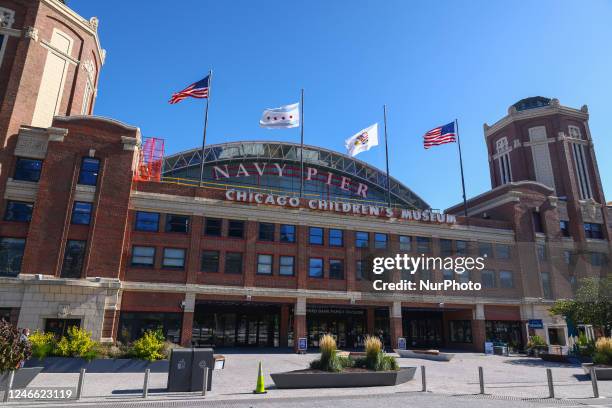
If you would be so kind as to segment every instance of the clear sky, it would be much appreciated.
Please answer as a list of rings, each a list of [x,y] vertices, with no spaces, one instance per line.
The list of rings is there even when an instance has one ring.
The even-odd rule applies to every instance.
[[[94,114],[112,117],[142,128],[143,135],[165,138],[167,155],[201,145],[204,100],[186,100],[174,106],[166,102],[173,92],[204,76],[210,68],[214,70],[207,143],[246,140],[278,140],[299,142],[299,129],[269,130],[257,127],[262,109],[297,102],[300,88],[305,88],[305,143],[344,152],[344,139],[375,122],[382,123],[382,105],[387,103],[391,173],[435,208],[446,208],[462,200],[456,144],[451,144],[424,151],[421,137],[426,130],[459,118],[468,197],[490,189],[490,182],[482,124],[491,124],[506,114],[508,106],[520,99],[537,95],[559,98],[560,104],[578,108],[584,104],[589,105],[591,129],[607,199],[612,201],[612,22],[612,2],[603,0],[487,1],[324,0],[271,2],[242,0],[238,1],[112,1],[68,0],[68,5],[85,17],[98,16],[102,47],[108,50],[101,77]],[[357,156],[361,159],[384,170],[384,149],[383,145]]]

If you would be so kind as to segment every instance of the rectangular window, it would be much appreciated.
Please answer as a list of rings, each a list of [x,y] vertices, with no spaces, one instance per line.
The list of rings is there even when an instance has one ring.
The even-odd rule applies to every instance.
[[[494,258],[493,247],[492,243],[483,242],[479,242],[478,244],[479,248],[479,256],[482,257]]]
[[[470,273],[471,272],[467,270],[460,274],[457,274],[458,279],[458,282],[463,283],[467,283],[469,282],[471,277]]]
[[[85,157],[82,161],[79,175],[78,184],[85,185],[96,186],[98,178],[100,165],[100,160],[95,158]]]
[[[244,221],[240,220],[229,220],[228,223],[228,237],[237,238],[243,238],[244,236],[244,228],[245,224]]]
[[[450,341],[454,343],[472,343],[472,335],[471,320],[454,320],[449,322],[450,326]]]
[[[364,268],[365,263],[362,261],[356,261],[356,280],[364,280],[365,278],[365,266]]]
[[[14,238],[2,237],[0,240],[0,276],[16,276],[20,273],[25,244],[25,238]]]
[[[329,261],[329,278],[332,279],[344,279],[344,273],[343,260],[332,259],[330,260]]]
[[[201,260],[201,271],[204,272],[215,273],[219,271],[219,251],[209,250],[205,250],[207,251],[202,251]]]
[[[184,269],[185,263],[185,249],[173,248],[164,248],[163,253],[163,259],[162,266],[165,268],[180,269]]]
[[[357,231],[355,235],[356,241],[356,247],[359,248],[368,248],[369,246],[369,233],[367,232],[361,232]]]
[[[440,239],[440,252],[442,257],[446,257],[454,255],[453,254],[452,240],[444,239]]]
[[[211,236],[215,236],[220,237],[222,234],[222,219],[212,218],[206,218],[204,231],[205,235]]]
[[[448,280],[452,280],[451,281],[455,279],[455,274],[453,270],[449,269],[445,269],[444,271],[443,269],[443,279],[444,281]]]
[[[31,159],[21,158],[17,158],[14,176],[13,177],[14,180],[26,181],[37,182],[39,181],[42,167],[42,160]]]
[[[537,244],[536,247],[537,257],[539,261],[544,261],[547,259],[546,252],[546,248],[544,244]]]
[[[399,236],[399,246],[401,251],[411,251],[411,237],[409,236]]]
[[[75,201],[73,207],[71,219],[71,223],[74,224],[85,225],[89,225],[91,221],[92,210],[93,208],[93,204],[88,202],[83,202]]]
[[[607,257],[605,253],[597,252],[591,252],[590,255],[590,262],[592,266],[601,267],[601,266],[605,266],[607,263]]]
[[[601,224],[593,223],[584,223],[585,236],[586,238],[599,239],[603,239],[602,226]]]
[[[296,242],[295,236],[296,232],[296,229],[295,225],[288,225],[284,224],[280,226],[280,240],[281,242],[292,243]]]
[[[242,274],[243,270],[243,254],[239,252],[226,252],[225,257],[225,273],[230,274]]]
[[[309,277],[316,278],[323,278],[323,259],[321,258],[310,258],[309,261]]]
[[[257,274],[261,274],[270,275],[272,274],[273,255],[266,255],[260,254],[259,256],[258,254],[257,270]]]
[[[592,197],[592,192],[590,183],[589,178],[589,172],[588,172],[584,146],[580,144],[576,143],[571,143],[574,160],[578,182],[580,194],[580,198],[584,200]]]
[[[329,246],[340,247],[344,246],[343,245],[343,230],[335,229],[329,229]]]
[[[431,238],[427,237],[416,237],[417,251],[420,254],[424,254],[429,253],[431,252],[432,242]]]
[[[539,233],[543,233],[543,225],[541,215],[539,212],[532,212],[532,217],[534,229],[535,232]]]
[[[541,278],[543,293],[544,298],[547,299],[552,299],[552,291],[550,279],[550,276],[548,272],[541,272]]]
[[[375,248],[378,249],[385,249],[387,248],[387,244],[388,238],[387,234],[381,233],[376,233],[375,236]]]
[[[131,266],[154,267],[155,257],[155,247],[137,246],[133,246],[132,251]]]
[[[513,273],[510,271],[500,271],[499,273],[499,277],[500,287],[503,288],[513,288],[514,286],[513,277]]]
[[[324,233],[323,228],[315,227],[310,227],[309,230],[309,244],[312,245],[323,245],[324,241]]]
[[[457,256],[467,256],[469,251],[468,250],[468,241],[458,240],[455,243],[456,250],[455,253]]]
[[[490,270],[482,270],[481,273],[481,283],[483,288],[494,288],[496,287],[496,283],[495,272]]]
[[[573,263],[573,252],[570,250],[564,250],[563,253],[564,263],[567,265],[569,265]]]
[[[286,276],[293,276],[294,274],[294,257],[292,256],[280,256],[279,267],[279,275]]]
[[[8,200],[4,219],[7,221],[30,222],[31,220],[33,208],[33,203],[22,202],[18,201],[9,201]]]
[[[498,244],[495,246],[496,252],[496,258],[501,259],[510,259],[511,257],[511,246],[509,245],[502,244]]]
[[[560,220],[560,225],[561,235],[564,237],[570,237],[569,222],[570,221],[564,220]]]
[[[135,230],[140,231],[153,232],[157,232],[159,229],[159,224],[160,214],[158,213],[138,211],[137,210],[136,215]]]
[[[62,267],[61,274],[61,278],[80,278],[82,273],[83,264],[85,256],[86,241],[76,240],[69,240],[66,245]]]
[[[185,215],[166,214],[166,232],[171,232],[188,233],[189,227],[190,217]]]
[[[274,224],[272,223],[259,223],[259,240],[264,241],[274,241]]]

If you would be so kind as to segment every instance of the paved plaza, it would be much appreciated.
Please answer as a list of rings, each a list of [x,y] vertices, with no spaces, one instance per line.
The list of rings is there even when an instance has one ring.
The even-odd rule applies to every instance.
[[[551,368],[555,387],[555,397],[582,400],[586,405],[602,403],[590,398],[594,395],[591,382],[584,374],[580,366],[544,362],[540,359],[517,356],[508,357],[490,356],[474,353],[460,353],[450,362],[439,362],[417,359],[398,358],[401,366],[426,366],[427,388],[432,396],[455,396],[455,401],[461,401],[461,395],[479,394],[478,366],[484,367],[485,393],[503,400],[548,398],[546,368]],[[416,396],[421,389],[420,370],[416,374],[415,379],[405,384],[393,387],[352,388],[348,389],[287,390],[275,389],[269,373],[280,372],[305,368],[318,354],[311,353],[304,355],[256,350],[251,351],[223,350],[219,349],[215,351],[226,356],[225,370],[214,371],[213,390],[205,397],[209,401],[245,400],[259,399],[264,400],[277,399],[278,403],[288,398],[294,398],[297,405],[299,398],[369,397],[375,395],[411,394]],[[142,391],[144,373],[87,373],[83,394],[85,402],[113,401],[140,395]],[[30,387],[67,386],[77,386],[78,373],[42,373],[31,383]],[[179,396],[165,393],[167,373],[153,372],[150,379],[150,398],[179,398]],[[262,361],[268,393],[261,396],[253,396],[259,360]],[[612,398],[612,381],[600,381],[599,386],[600,396]]]

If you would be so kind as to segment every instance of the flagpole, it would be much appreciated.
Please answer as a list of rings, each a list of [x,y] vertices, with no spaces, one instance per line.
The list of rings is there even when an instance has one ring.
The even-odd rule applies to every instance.
[[[385,146],[386,166],[387,188],[387,199],[389,207],[391,206],[390,183],[389,168],[388,149],[388,145],[387,138],[388,140],[387,131],[387,111],[386,104],[383,105],[384,121]]]
[[[207,125],[208,119],[209,103],[211,94],[212,82],[212,68],[208,75],[208,94],[206,100],[206,104],[204,118],[204,125],[201,152],[200,176],[199,181],[199,186],[202,187],[205,162],[204,152],[205,148],[206,141]]]
[[[303,116],[304,108],[304,90],[302,87],[301,91],[300,106],[300,139],[301,137],[300,147],[300,199],[303,195],[304,185],[303,171],[304,165],[303,158],[304,136],[304,114]]]
[[[468,215],[468,211],[466,195],[463,166],[461,146],[459,132],[458,121],[459,120],[455,119],[455,128],[456,130],[458,147],[460,163],[460,168],[461,176],[462,188],[464,207],[464,214],[467,219]]]

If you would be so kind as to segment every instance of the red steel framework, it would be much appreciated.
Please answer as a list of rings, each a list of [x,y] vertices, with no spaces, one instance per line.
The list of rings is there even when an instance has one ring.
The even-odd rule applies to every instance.
[[[141,150],[139,159],[138,168],[134,177],[135,180],[148,181],[161,181],[161,177],[163,164],[164,150],[164,139],[151,137],[148,137],[144,139]]]

